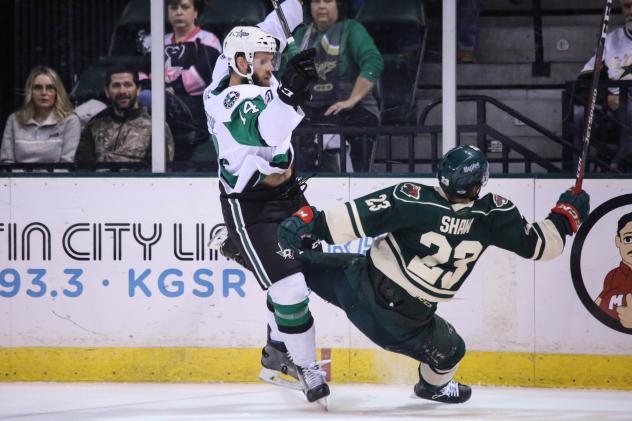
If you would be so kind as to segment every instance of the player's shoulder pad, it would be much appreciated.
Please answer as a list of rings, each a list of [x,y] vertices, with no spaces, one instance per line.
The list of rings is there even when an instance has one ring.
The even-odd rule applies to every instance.
[[[476,201],[476,206],[477,208],[486,212],[503,211],[508,211],[514,209],[515,207],[514,203],[506,197],[493,193],[487,193],[486,195]]]
[[[431,190],[432,188],[425,185],[412,182],[403,182],[395,186],[393,190],[393,197],[398,200],[405,202],[412,202],[419,203],[423,202],[425,198]]]

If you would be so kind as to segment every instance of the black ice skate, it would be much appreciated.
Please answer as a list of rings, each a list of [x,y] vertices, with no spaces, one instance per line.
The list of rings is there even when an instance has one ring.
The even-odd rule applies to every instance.
[[[217,250],[224,257],[234,261],[249,270],[249,268],[243,256],[228,236],[228,231],[225,225],[223,223],[222,226],[217,229],[213,236],[209,241],[207,246],[212,249]]]
[[[305,396],[309,402],[313,402],[317,401],[327,409],[327,397],[330,393],[329,387],[325,381],[325,372],[319,368],[319,364],[315,362],[306,367],[298,367],[299,380],[300,380]]]
[[[424,386],[421,380],[414,386],[414,391],[415,395],[421,398],[444,403],[450,403],[450,404],[467,402],[471,396],[471,388],[468,386],[452,380],[446,385],[440,389],[435,391],[430,390]]]
[[[280,342],[273,342],[268,339],[268,343],[263,347],[261,360],[262,368],[259,377],[262,381],[279,386],[286,387],[293,389],[302,390],[301,384],[298,379],[298,369],[291,359],[284,344]]]

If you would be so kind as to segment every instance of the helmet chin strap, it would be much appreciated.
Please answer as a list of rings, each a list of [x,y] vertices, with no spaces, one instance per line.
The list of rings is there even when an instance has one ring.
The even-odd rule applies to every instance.
[[[632,19],[626,19],[625,25],[625,29],[626,31],[628,36],[632,38]]]
[[[231,66],[234,71],[240,76],[247,79],[249,84],[253,84],[253,81],[252,76],[254,72],[254,70],[253,65],[249,65],[249,72],[245,74],[241,72],[238,68],[238,67],[235,62],[233,66]]]

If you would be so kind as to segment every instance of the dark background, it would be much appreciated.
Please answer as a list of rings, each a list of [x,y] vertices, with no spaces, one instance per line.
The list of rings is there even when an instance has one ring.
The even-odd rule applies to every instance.
[[[3,72],[0,100],[0,127],[4,127],[7,117],[20,106],[23,100],[24,83],[31,69],[37,65],[48,65],[58,72],[69,92],[81,73],[96,62],[100,56],[107,55],[112,33],[116,22],[128,0],[11,0],[3,2],[0,17],[0,29],[3,40],[7,40],[2,58],[7,64],[6,68],[9,72]]]

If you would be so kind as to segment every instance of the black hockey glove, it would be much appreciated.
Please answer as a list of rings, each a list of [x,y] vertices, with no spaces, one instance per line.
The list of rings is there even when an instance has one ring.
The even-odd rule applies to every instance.
[[[290,217],[281,222],[277,230],[277,234],[280,247],[283,250],[289,249],[296,253],[300,252],[302,248],[303,239],[308,238],[317,240],[314,231],[316,227],[316,221],[320,213],[316,208],[308,206],[303,206]]]
[[[556,205],[551,210],[552,213],[563,215],[567,218],[573,233],[577,232],[578,229],[581,224],[587,217],[590,211],[590,199],[588,194],[583,190],[577,194],[572,194],[572,188],[562,193]]]
[[[279,98],[284,102],[292,106],[300,106],[311,99],[311,94],[310,89],[312,84],[318,80],[314,59],[316,55],[316,50],[312,48],[303,51],[296,55],[289,61],[280,81],[277,91]]]

